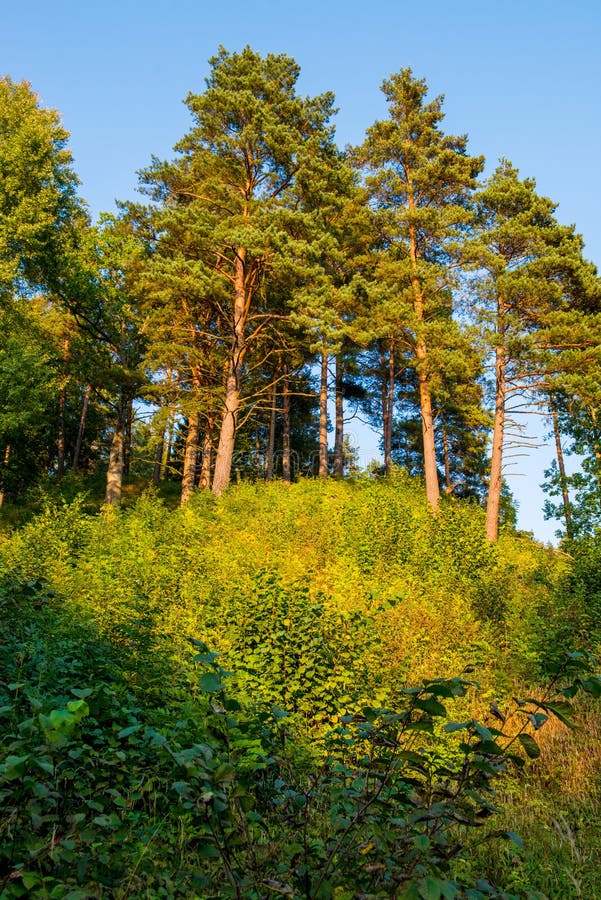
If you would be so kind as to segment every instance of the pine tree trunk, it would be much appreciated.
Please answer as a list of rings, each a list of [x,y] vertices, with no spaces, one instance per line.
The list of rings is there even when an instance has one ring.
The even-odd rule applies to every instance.
[[[593,455],[595,459],[595,469],[594,476],[597,488],[601,493],[601,437],[598,426],[597,409],[589,404],[588,407],[592,423],[592,427],[589,439],[589,443],[592,449]]]
[[[65,413],[66,409],[68,376],[67,367],[69,357],[70,343],[69,338],[65,338],[64,343],[64,351],[63,358],[64,366],[61,376],[61,386],[59,398],[58,434],[57,445],[57,476],[60,480],[64,476],[66,461]]]
[[[427,499],[430,506],[434,512],[438,507],[440,493],[436,460],[436,454],[433,413],[428,371],[421,370],[418,375],[420,407],[421,411],[424,464],[424,473]],[[426,362],[426,351],[424,343],[418,340],[417,357],[419,361]]]
[[[57,478],[61,479],[65,473],[66,451],[65,424],[66,392],[66,377],[62,379],[63,383],[60,391],[59,402],[58,431],[57,448]]]
[[[487,499],[486,516],[486,538],[491,541],[496,541],[498,536],[500,501],[502,486],[503,449],[505,424],[506,388],[506,368],[507,360],[504,346],[501,342],[496,349],[496,359],[495,363],[496,375],[495,405],[489,486]],[[504,304],[500,297],[498,301],[499,311],[499,334],[503,333]]]
[[[257,426],[254,432],[254,451],[255,473],[256,480],[260,479],[263,472],[265,464],[264,459],[262,459],[261,446],[261,436],[259,427]]]
[[[429,380],[430,376],[427,347],[425,340],[420,332],[423,327],[425,319],[424,308],[424,296],[418,273],[417,238],[414,227],[410,227],[410,238],[409,245],[413,274],[411,280],[413,291],[413,308],[418,322],[418,326],[415,344],[415,354],[417,361],[419,392],[422,428],[424,474],[427,500],[432,510],[437,511],[440,494],[436,461],[436,454],[431,392]],[[411,198],[409,202],[410,209],[414,206]]]
[[[124,432],[125,426],[125,403],[120,403],[119,405],[116,424],[110,449],[105,500],[106,505],[114,506],[119,504],[121,500],[123,473]]]
[[[389,345],[386,375],[382,375],[382,403],[383,427],[384,471],[385,475],[389,475],[392,468],[392,433],[395,378],[395,366],[394,339],[391,337]],[[385,363],[385,356],[382,352],[382,363]]]
[[[558,467],[563,504],[565,525],[567,538],[571,539],[574,537],[572,519],[564,457],[561,441],[561,435],[557,410],[552,397],[550,397],[549,406],[551,412],[555,442]]]
[[[265,480],[269,482],[273,481],[274,473],[275,451],[275,437],[277,413],[277,382],[275,379],[272,386],[271,403],[271,408],[266,462],[265,473]],[[274,379],[277,378],[277,370],[274,374]]]
[[[81,452],[85,430],[87,415],[91,394],[91,385],[87,383],[85,390],[82,407],[82,410],[74,452],[72,468],[74,472],[78,471],[79,467]]]
[[[225,405],[216,458],[212,490],[214,494],[219,495],[227,488],[230,478],[234,452],[237,423],[240,405],[241,383],[246,352],[245,334],[246,320],[248,313],[245,280],[245,264],[246,252],[239,248],[236,258],[236,263],[233,331],[229,365],[226,381]]]
[[[176,418],[175,409],[171,408],[169,415],[167,430],[167,441],[163,457],[161,479],[167,476],[167,473],[170,471],[173,454],[173,449],[175,436],[176,422]]]
[[[186,439],[182,483],[181,499],[180,505],[185,505],[190,498],[195,486],[199,445],[200,421],[200,415],[196,410],[190,414],[188,421],[188,429]]]
[[[235,443],[236,430],[240,401],[240,391],[238,385],[238,380],[235,371],[231,370],[227,378],[225,407],[220,434],[213,478],[212,492],[220,496],[229,484],[232,466]]]
[[[213,450],[213,432],[214,424],[212,414],[206,418],[205,432],[203,440],[201,468],[199,478],[199,489],[206,490],[210,489],[211,479],[212,460]]]
[[[6,469],[8,465],[10,459],[11,447],[7,444],[5,448],[3,459],[3,468]],[[5,493],[4,484],[0,485],[0,508],[3,506]]]
[[[445,483],[445,493],[449,496],[453,491],[453,486],[451,480],[450,457],[447,430],[443,421],[442,430],[443,451],[444,461]]]
[[[123,475],[127,477],[130,473],[132,435],[133,419],[133,401],[130,397],[127,402],[125,409],[124,434],[124,443],[123,456],[124,460],[123,469]]]
[[[324,344],[321,356],[320,399],[319,434],[319,465],[318,474],[320,478],[326,478],[328,475],[328,446],[327,423],[328,378],[328,357],[324,340]]]
[[[335,478],[342,478],[344,474],[344,426],[343,403],[343,362],[339,353],[336,357],[335,388],[335,434],[334,457],[334,468],[333,473]]]
[[[161,479],[163,468],[163,462],[165,447],[164,430],[162,435],[159,439],[156,450],[155,459],[153,470],[152,481],[153,485],[158,486]]]
[[[283,454],[282,458],[283,472],[283,483],[290,484],[292,479],[291,474],[291,452],[290,429],[290,397],[289,370],[288,366],[284,366],[283,389]]]

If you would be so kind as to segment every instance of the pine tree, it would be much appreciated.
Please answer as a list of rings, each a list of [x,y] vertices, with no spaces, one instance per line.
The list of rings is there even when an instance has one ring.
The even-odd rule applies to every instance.
[[[180,157],[171,164],[157,162],[143,174],[143,184],[160,204],[156,225],[160,233],[156,252],[171,259],[181,278],[194,282],[206,301],[219,309],[220,341],[227,358],[223,390],[223,409],[212,490],[219,495],[229,482],[248,359],[259,338],[281,312],[270,309],[265,284],[294,268],[297,272],[307,264],[314,240],[319,237],[318,203],[307,204],[307,197],[322,190],[334,148],[329,120],[333,110],[333,97],[330,93],[313,99],[300,97],[295,91],[300,68],[290,57],[269,54],[263,57],[247,46],[241,53],[228,53],[223,47],[213,59],[205,93],[188,95],[187,104],[194,118],[194,127],[176,147]],[[183,244],[176,236],[184,234]]]
[[[583,363],[582,349],[588,344],[598,342],[595,336],[583,334],[583,316],[574,300],[578,293],[578,284],[586,274],[587,267],[582,258],[582,241],[573,228],[559,225],[554,216],[555,204],[536,193],[534,179],[520,180],[518,171],[507,161],[502,162],[477,196],[477,236],[465,252],[477,269],[477,301],[484,326],[484,340],[494,358],[495,379],[494,396],[494,420],[487,508],[486,534],[493,541],[497,539],[503,476],[503,451],[510,404],[517,398],[531,398],[550,387],[549,379]]]
[[[467,154],[467,138],[444,135],[440,127],[443,117],[441,97],[426,103],[427,87],[425,81],[414,78],[410,69],[404,69],[385,81],[382,88],[390,108],[390,119],[377,122],[368,129],[366,141],[356,155],[365,167],[367,187],[380,214],[385,250],[379,277],[388,288],[388,302],[397,305],[397,334],[410,353],[417,374],[422,427],[423,465],[428,503],[436,510],[440,493],[436,461],[432,383],[435,371],[432,353],[440,334],[439,322],[448,320],[452,266],[456,259],[456,244],[470,220],[468,201],[484,160]]]

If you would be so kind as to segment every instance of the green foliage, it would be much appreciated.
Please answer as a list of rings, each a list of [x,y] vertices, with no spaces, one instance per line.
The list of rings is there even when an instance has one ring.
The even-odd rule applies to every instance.
[[[0,664],[4,694],[0,712],[6,725],[0,768],[0,803],[3,808],[0,875],[4,898],[125,896],[212,897],[217,883],[220,897],[270,897],[273,893],[314,898],[351,896],[456,897],[518,897],[497,891],[483,878],[470,887],[453,873],[457,859],[469,858],[470,841],[457,832],[475,830],[481,844],[482,823],[497,811],[491,781],[511,762],[524,766],[515,749],[518,740],[530,758],[539,755],[530,720],[538,731],[546,713],[567,720],[571,707],[568,700],[578,688],[599,695],[601,682],[590,670],[593,659],[574,653],[555,672],[555,684],[542,699],[517,700],[520,723],[512,730],[506,718],[502,731],[469,719],[460,723],[448,719],[447,705],[471,690],[473,684],[460,678],[435,680],[401,692],[394,709],[368,705],[344,716],[325,734],[319,755],[290,740],[290,716],[267,703],[236,700],[229,692],[237,677],[223,670],[215,653],[195,639],[192,660],[163,661],[175,682],[183,664],[196,673],[199,688],[183,699],[166,686],[160,710],[136,701],[120,681],[115,653],[110,667],[117,681],[105,682],[99,656],[86,654],[77,670],[65,665],[76,644],[92,640],[89,625],[72,632],[60,613],[47,607],[52,598],[43,582],[11,583],[2,592],[2,615],[12,626],[14,646],[1,649]],[[38,679],[35,665],[61,666],[61,681]],[[520,841],[510,830],[486,830],[486,840]],[[21,669],[15,682],[15,649]]]
[[[211,898],[218,883],[220,896],[377,897],[534,897],[538,875],[520,883],[482,858],[480,847],[492,841],[504,860],[507,841],[527,860],[492,788],[516,766],[527,784],[529,768],[545,759],[544,735],[551,721],[572,724],[577,714],[576,693],[601,694],[593,660],[584,653],[564,657],[559,647],[578,634],[578,616],[556,632],[562,613],[554,592],[565,580],[566,559],[508,533],[494,546],[483,538],[481,510],[449,501],[434,518],[424,508],[414,482],[402,475],[390,480],[257,486],[242,485],[222,498],[196,495],[185,509],[170,511],[152,494],[130,508],[90,516],[81,504],[52,503],[1,544],[0,623],[0,713],[4,727],[0,756],[0,881],[5,897],[155,896]],[[518,678],[531,684],[544,668],[551,686],[543,691],[518,687]],[[590,578],[570,599],[575,612],[595,587]],[[464,679],[447,676],[468,669],[481,683],[481,691]],[[594,553],[580,572],[593,578]],[[199,635],[190,654],[188,635]],[[505,896],[491,885],[507,883]]]
[[[0,301],[28,293],[40,286],[53,285],[61,265],[61,257],[71,239],[70,230],[74,221],[82,218],[82,210],[75,196],[77,180],[71,168],[71,154],[66,148],[68,133],[61,127],[58,112],[41,108],[37,97],[26,82],[16,83],[4,75],[0,83]]]
[[[235,683],[243,698],[277,705],[310,728],[322,722],[331,722],[357,704],[369,682],[369,652],[378,640],[374,622],[359,613],[331,608],[324,596],[311,597],[308,582],[286,588],[276,574],[259,571],[251,594],[239,592],[221,611],[228,644],[225,661],[237,670]]]

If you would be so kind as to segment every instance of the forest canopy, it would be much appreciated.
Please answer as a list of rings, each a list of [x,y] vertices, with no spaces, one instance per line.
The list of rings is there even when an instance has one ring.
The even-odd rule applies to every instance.
[[[436,511],[440,496],[471,499],[487,507],[486,534],[494,542],[500,524],[515,520],[504,474],[507,448],[520,435],[519,412],[525,408],[545,418],[557,448],[557,459],[547,474],[547,515],[557,517],[567,539],[592,531],[599,519],[599,278],[574,227],[558,224],[554,202],[537,194],[535,181],[502,158],[492,175],[483,179],[484,158],[470,155],[467,137],[445,133],[443,97],[429,98],[427,84],[407,67],[382,83],[389,114],[369,127],[362,145],[341,149],[335,143],[333,93],[304,98],[298,91],[299,65],[285,54],[260,54],[248,47],[239,52],[217,51],[204,90],[186,97],[192,123],[168,161],[155,158],[139,175],[143,200],[121,204],[118,213],[89,221],[58,112],[43,108],[28,84],[0,80],[0,291],[2,299],[0,478],[3,496],[15,500],[38,484],[78,478],[93,486],[106,477],[105,503],[120,504],[124,484],[159,484],[185,504],[196,489],[221,494],[233,478],[258,480],[341,477],[357,471],[348,433],[349,417],[360,416],[380,433],[383,476],[399,466],[423,478],[428,505]],[[568,474],[565,454],[583,458],[578,474]]]

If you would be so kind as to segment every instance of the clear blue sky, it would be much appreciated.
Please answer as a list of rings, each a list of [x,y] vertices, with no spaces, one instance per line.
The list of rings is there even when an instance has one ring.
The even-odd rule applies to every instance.
[[[188,129],[189,116],[181,101],[189,91],[202,91],[210,57],[220,43],[232,51],[248,44],[261,52],[284,52],[295,57],[302,67],[300,90],[309,95],[333,89],[339,108],[337,132],[340,144],[360,142],[367,126],[387,113],[379,87],[383,78],[407,65],[427,81],[433,94],[445,93],[446,132],[469,134],[471,152],[486,155],[489,172],[500,156],[508,157],[524,175],[536,177],[538,190],[559,204],[558,217],[584,234],[587,256],[601,266],[600,179],[601,130],[598,106],[601,89],[601,6],[593,0],[549,0],[441,2],[307,0],[303,3],[175,0],[169,5],[155,0],[106,0],[96,3],[67,0],[31,0],[26,4],[4,4],[0,29],[0,73],[30,81],[44,105],[58,108],[72,137],[71,145],[83,192],[94,215],[135,194],[137,170],[148,164],[151,155],[170,157],[172,146]],[[541,520],[542,494],[537,490],[547,458],[538,452],[520,462],[510,483],[520,502],[520,524],[547,540],[556,526]],[[363,435],[364,453],[371,451]]]

